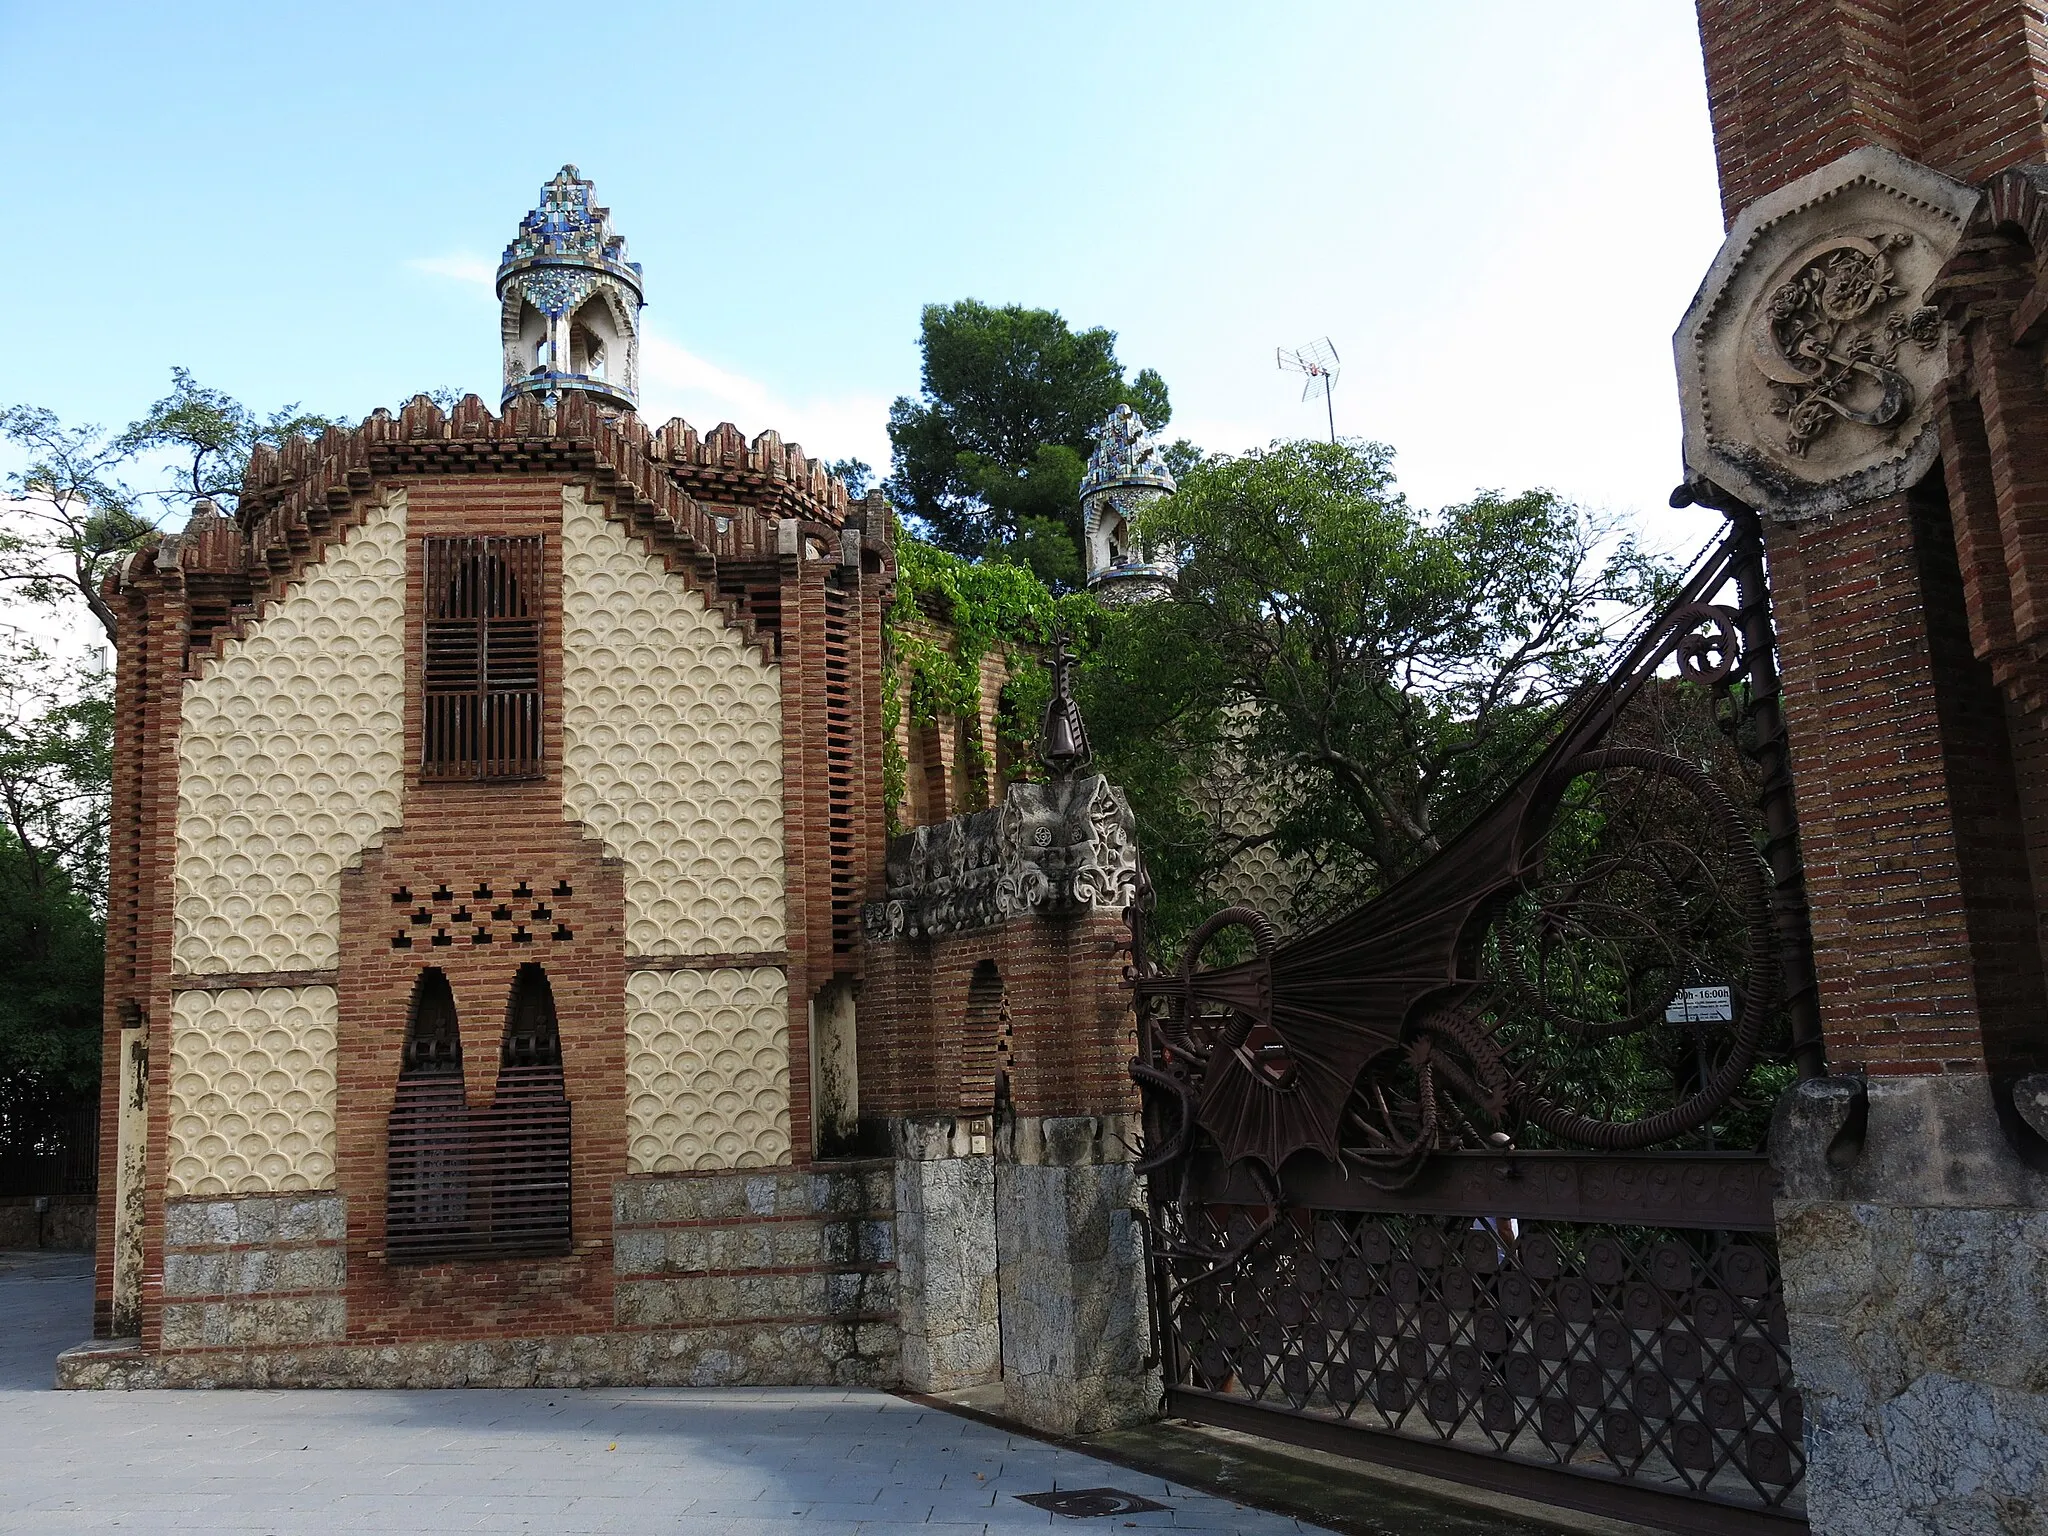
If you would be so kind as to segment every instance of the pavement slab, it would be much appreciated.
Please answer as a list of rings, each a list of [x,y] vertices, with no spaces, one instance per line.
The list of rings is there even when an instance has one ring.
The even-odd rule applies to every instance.
[[[586,1390],[54,1392],[55,1356],[90,1333],[91,1259],[81,1254],[0,1253],[0,1533],[211,1531],[313,1536],[360,1531],[442,1535],[455,1532],[633,1533],[637,1536],[888,1536],[989,1536],[1002,1532],[1127,1529],[1266,1536],[1326,1529],[886,1393],[844,1389],[590,1389]],[[1019,1502],[1017,1494],[1113,1486],[1168,1505],[1162,1512],[1075,1521]]]

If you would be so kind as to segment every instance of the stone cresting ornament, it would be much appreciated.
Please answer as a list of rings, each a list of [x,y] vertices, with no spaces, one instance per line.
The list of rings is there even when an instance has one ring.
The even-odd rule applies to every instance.
[[[924,939],[985,927],[1017,917],[1070,915],[1096,909],[1117,911],[1136,899],[1141,881],[1134,821],[1124,794],[1100,775],[1090,774],[1049,783],[1010,785],[1001,807],[957,817],[892,838],[887,853],[887,899],[866,904],[862,920],[869,940]]]
[[[1073,659],[1067,648],[1064,634],[1056,637],[1052,667],[1052,692],[1043,717],[1039,745],[1040,755],[1055,780],[1071,779],[1076,770],[1089,762],[1092,754],[1084,719],[1072,694],[1071,681]]]
[[[1887,149],[1866,145],[1756,202],[1737,218],[1673,340],[1685,426],[1684,453],[1688,476],[1715,482],[1768,515],[1788,521],[1830,513],[1903,490],[1931,469],[1939,448],[1930,397],[1945,368],[1938,312],[1926,302],[1930,283],[1956,247],[1979,193]]]

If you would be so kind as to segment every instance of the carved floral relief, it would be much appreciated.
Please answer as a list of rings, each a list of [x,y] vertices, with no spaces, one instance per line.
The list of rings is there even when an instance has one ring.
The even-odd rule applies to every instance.
[[[1930,286],[1954,248],[1979,196],[1974,190],[1890,151],[1868,145],[1759,200],[1738,216],[1674,339],[1685,428],[1684,450],[1687,478],[1703,478],[1781,520],[1837,511],[1903,490],[1931,469],[1939,448],[1930,403],[1945,370],[1941,322],[1928,300]]]

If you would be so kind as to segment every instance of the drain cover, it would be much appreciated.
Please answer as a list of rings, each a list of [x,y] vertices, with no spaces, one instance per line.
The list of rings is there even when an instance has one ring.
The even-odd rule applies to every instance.
[[[1111,1488],[1096,1488],[1059,1491],[1014,1496],[1023,1502],[1071,1518],[1101,1517],[1168,1509],[1167,1505]]]

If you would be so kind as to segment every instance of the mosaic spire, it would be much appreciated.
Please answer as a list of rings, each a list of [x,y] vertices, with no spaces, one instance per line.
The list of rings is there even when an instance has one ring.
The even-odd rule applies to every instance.
[[[1155,551],[1144,545],[1135,532],[1136,517],[1145,504],[1175,491],[1175,480],[1167,468],[1157,440],[1131,406],[1122,403],[1109,414],[1100,430],[1081,487],[1088,584],[1105,603],[1133,602],[1169,595],[1179,569],[1170,551]]]
[[[539,204],[524,216],[496,274],[504,355],[504,404],[522,395],[557,397],[565,390],[581,390],[625,411],[637,408],[640,311],[644,302],[640,264],[626,260],[624,239],[612,230],[609,210],[594,204],[593,183],[580,177],[575,165],[565,165],[543,188]]]

